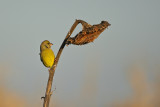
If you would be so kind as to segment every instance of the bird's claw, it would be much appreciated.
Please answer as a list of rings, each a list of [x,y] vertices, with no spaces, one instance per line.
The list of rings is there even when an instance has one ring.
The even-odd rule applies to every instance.
[[[55,67],[58,65],[53,65]]]

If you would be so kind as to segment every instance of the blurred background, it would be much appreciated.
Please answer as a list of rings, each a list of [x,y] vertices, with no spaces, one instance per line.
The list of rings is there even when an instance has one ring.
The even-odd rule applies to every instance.
[[[160,0],[87,0],[81,0],[77,1],[73,0],[62,1],[50,0],[0,0],[0,80],[0,107],[42,107],[43,103],[41,97],[45,95],[45,91],[48,79],[48,68],[45,68],[41,62],[39,54],[40,50],[40,45],[43,40],[48,40],[54,44],[52,47],[56,55],[61,44],[70,28],[76,19],[81,19],[91,24],[98,24],[103,20],[108,21],[111,25],[92,43],[82,46],[78,46],[70,45],[64,49],[59,61],[54,78],[53,87],[52,86],[53,93],[50,104],[51,107],[131,107],[160,107],[160,43],[160,12]],[[80,23],[72,35],[75,36],[82,28]]]

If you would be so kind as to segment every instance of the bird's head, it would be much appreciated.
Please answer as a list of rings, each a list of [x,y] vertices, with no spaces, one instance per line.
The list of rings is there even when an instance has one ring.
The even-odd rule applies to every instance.
[[[54,45],[47,40],[45,40],[41,43],[40,47],[40,51],[50,48],[52,47],[50,46]]]

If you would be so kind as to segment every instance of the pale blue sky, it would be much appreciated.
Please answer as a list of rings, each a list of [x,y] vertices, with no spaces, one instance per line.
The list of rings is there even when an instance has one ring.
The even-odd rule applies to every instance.
[[[112,25],[107,29],[92,43],[85,46],[71,46],[65,47],[56,70],[53,86],[56,86],[56,96],[59,98],[64,100],[69,98],[73,99],[80,95],[81,89],[87,80],[85,77],[88,71],[90,76],[97,74],[96,80],[97,86],[97,98],[96,102],[97,106],[101,106],[112,101],[116,97],[125,97],[130,91],[125,71],[133,63],[145,60],[147,63],[147,69],[152,71],[160,61],[160,11],[160,0],[87,0],[65,0],[67,1],[53,0],[0,0],[0,50],[0,63],[5,64],[11,68],[9,77],[5,80],[8,88],[18,92],[27,98],[34,97],[30,99],[37,99],[44,95],[48,73],[47,69],[41,64],[39,57],[39,46],[42,41],[47,39],[54,44],[52,48],[56,54],[62,42],[70,28],[76,19],[81,19],[91,24],[99,24],[102,20],[106,20]],[[82,29],[79,24],[73,35],[73,36]],[[91,72],[91,67],[96,68],[97,72]]]

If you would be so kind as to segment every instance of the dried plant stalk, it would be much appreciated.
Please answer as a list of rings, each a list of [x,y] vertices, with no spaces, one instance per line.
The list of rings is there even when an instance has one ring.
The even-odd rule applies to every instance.
[[[75,37],[71,37],[67,40],[66,44],[68,45],[70,44],[79,45],[83,45],[94,41],[107,27],[111,25],[106,21],[102,21],[100,24],[94,25],[93,26],[84,21],[80,20],[79,19],[79,23],[81,23],[83,28],[83,30],[78,33]]]
[[[79,22],[77,19],[72,26],[70,30],[67,34],[67,35],[64,40],[57,54],[53,65],[49,71],[49,76],[47,85],[46,90],[45,96],[44,99],[43,107],[49,107],[50,98],[52,94],[51,90],[52,86],[53,79],[56,68],[57,65],[61,54],[65,46],[67,40],[71,35],[74,30],[79,23]]]
[[[76,44],[80,45],[85,44],[91,42],[98,37],[100,33],[104,31],[110,24],[106,21],[102,21],[101,24],[95,25],[93,25],[93,26],[89,24],[82,20],[76,20],[72,26],[70,30],[67,34],[67,35],[64,40],[57,54],[53,65],[50,69],[49,72],[49,76],[47,85],[46,90],[45,97],[41,97],[45,99],[44,100],[43,107],[49,107],[49,104],[52,93],[51,91],[53,79],[56,68],[57,65],[61,54],[66,44]],[[76,37],[72,38],[70,38],[71,35],[74,30],[79,23],[81,23],[83,27],[83,29]]]

